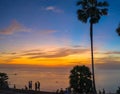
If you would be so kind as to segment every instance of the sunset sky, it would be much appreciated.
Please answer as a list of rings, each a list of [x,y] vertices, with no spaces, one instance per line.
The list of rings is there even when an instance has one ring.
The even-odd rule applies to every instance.
[[[90,64],[90,48],[89,27],[89,23],[85,24],[80,22],[77,18],[77,16],[76,12],[78,8],[76,5],[77,0],[0,0],[0,64],[28,64],[44,66],[71,66],[81,64]],[[102,17],[99,23],[94,25],[94,49],[95,63],[101,68],[119,68],[120,64],[120,38],[115,31],[120,21],[120,0],[107,0],[110,6],[109,7],[109,12],[108,16],[106,16]]]

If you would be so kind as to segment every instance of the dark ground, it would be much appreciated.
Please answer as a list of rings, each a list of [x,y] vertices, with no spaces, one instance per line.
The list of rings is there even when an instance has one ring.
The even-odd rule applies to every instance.
[[[50,92],[40,91],[28,90],[14,89],[10,89],[8,90],[0,90],[0,94],[55,94],[55,92]]]
[[[27,90],[15,89],[10,89],[8,90],[0,90],[0,94],[55,94],[55,92],[51,92],[41,91]],[[108,94],[116,94],[114,93],[105,93]]]

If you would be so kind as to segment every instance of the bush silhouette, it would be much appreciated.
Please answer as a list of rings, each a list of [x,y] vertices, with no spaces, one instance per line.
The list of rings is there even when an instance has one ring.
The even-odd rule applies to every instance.
[[[8,81],[7,83],[8,77],[6,73],[0,73],[0,89],[8,89],[9,88],[8,85]]]
[[[118,87],[118,91],[117,89],[116,94],[120,94],[120,87]]]
[[[83,93],[92,93],[93,92],[92,83],[91,77],[91,73],[89,68],[83,65],[84,66],[76,66],[72,68],[74,69],[71,70],[69,78],[70,78],[70,88],[73,90],[74,94],[80,93],[78,94]]]

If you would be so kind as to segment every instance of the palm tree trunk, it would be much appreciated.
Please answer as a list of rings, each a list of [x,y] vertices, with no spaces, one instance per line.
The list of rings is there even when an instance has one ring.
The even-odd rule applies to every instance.
[[[91,60],[92,66],[92,70],[93,80],[92,78],[93,82],[92,84],[93,86],[93,94],[97,94],[96,90],[95,81],[94,66],[94,61],[93,48],[93,24],[94,23],[90,22],[90,35],[91,47]]]

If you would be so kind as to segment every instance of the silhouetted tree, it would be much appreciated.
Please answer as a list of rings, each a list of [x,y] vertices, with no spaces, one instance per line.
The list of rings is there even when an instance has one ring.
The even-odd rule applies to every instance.
[[[120,24],[119,24],[116,30],[116,31],[120,37]]]
[[[93,88],[92,87],[91,73],[89,68],[83,65],[84,66],[76,66],[71,70],[69,78],[70,78],[70,87],[74,90],[72,91],[76,94],[80,94],[81,92],[81,94],[86,93],[92,93]]]
[[[6,73],[0,73],[0,89],[8,89],[9,88],[8,85],[8,81],[7,83],[8,77]]]
[[[120,87],[118,87],[118,91],[117,89],[116,94],[120,94]]]
[[[90,34],[91,48],[91,59],[92,67],[93,81],[94,94],[98,93],[96,91],[95,81],[94,70],[94,63],[93,48],[93,24],[94,24],[98,23],[101,17],[101,16],[109,14],[108,13],[107,11],[109,10],[107,9],[108,3],[106,1],[102,2],[98,2],[97,0],[78,0],[77,4],[79,7],[78,12],[77,10],[78,19],[84,23],[88,23],[87,22],[89,19],[90,27]]]

